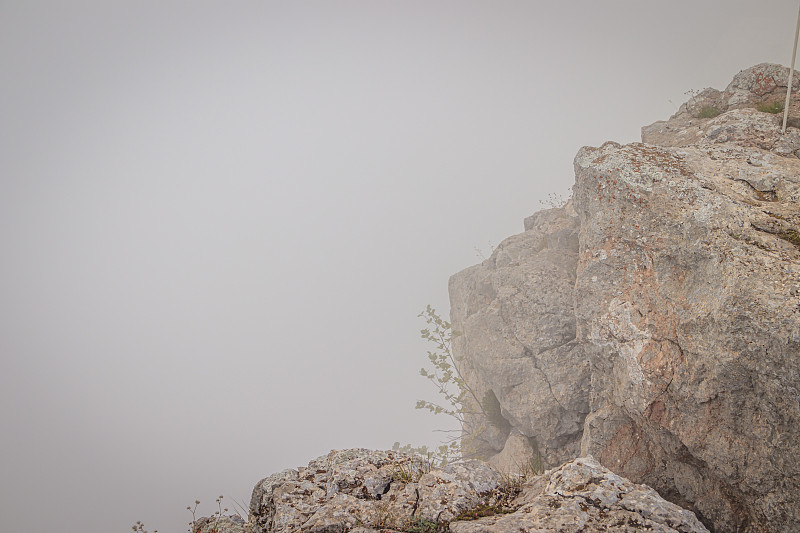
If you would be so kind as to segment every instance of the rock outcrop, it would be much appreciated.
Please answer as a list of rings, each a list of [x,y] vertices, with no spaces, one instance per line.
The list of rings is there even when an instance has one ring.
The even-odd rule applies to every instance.
[[[679,532],[688,533],[698,533],[707,531],[694,514],[662,499],[653,489],[644,485],[636,485],[604,468],[591,457],[575,459],[527,484],[514,502],[517,511],[509,514],[499,514],[470,522],[462,521],[450,523],[450,532],[455,533],[486,533],[551,532],[574,533],[614,531],[623,532],[647,531],[663,533]]]
[[[355,449],[336,451],[310,462],[307,466],[272,475],[259,482],[253,492],[248,523],[226,518],[222,520],[200,519],[196,533],[276,533],[280,532],[355,533],[446,533],[544,531],[584,532],[649,530],[664,533],[708,533],[692,513],[664,500],[652,488],[634,484],[602,467],[591,457],[580,458],[549,472],[523,480],[504,476],[482,461],[469,460],[437,469],[415,457],[393,452]]]
[[[235,515],[229,516],[201,517],[194,525],[194,529],[193,533],[252,533],[253,531],[249,523],[239,516]]]
[[[468,432],[484,436],[476,450],[479,455],[490,456],[499,453],[514,440],[514,432],[529,437],[548,465],[554,466],[579,455],[584,420],[589,410],[589,364],[582,345],[577,342],[575,313],[573,307],[575,279],[578,257],[579,218],[569,204],[565,209],[544,211],[525,220],[526,233],[506,239],[487,260],[456,275],[450,280],[451,318],[454,333],[452,350],[459,360],[460,371],[480,399],[496,398],[501,407],[502,418],[483,421],[477,414],[468,418]],[[518,464],[525,464],[526,457],[517,457]],[[488,426],[490,431],[483,432],[476,430]]]
[[[643,128],[643,143],[584,148],[576,155],[574,197],[564,207],[540,212],[525,221],[525,232],[505,240],[489,259],[452,277],[450,285],[454,353],[468,382],[478,394],[496,398],[501,416],[490,425],[479,451],[488,458],[502,453],[508,440],[524,437],[551,467],[571,458],[590,454],[618,474],[653,487],[668,500],[693,511],[713,531],[791,532],[800,530],[800,200],[800,132],[791,120],[785,134],[780,133],[781,116],[755,110],[756,103],[783,101],[788,68],[761,64],[737,75],[725,91],[706,90],[690,100],[669,120]],[[795,101],[789,116],[800,117]]]
[[[502,479],[499,473],[480,460],[452,464],[440,469],[434,469],[420,458],[393,452],[354,449],[333,452],[310,462],[308,466],[275,474],[259,482],[253,492],[250,508],[250,520],[256,533],[324,532],[347,531],[360,526],[389,529],[408,529],[412,526],[449,522],[468,510],[497,503]]]
[[[697,144],[704,140],[717,139],[726,142],[724,129],[708,127],[708,119],[727,112],[742,110],[751,114],[760,106],[775,106],[772,111],[782,110],[785,99],[789,72],[787,68],[779,65],[765,63],[745,70],[736,75],[724,91],[708,88],[696,94],[680,107],[678,111],[667,121],[660,121],[642,128],[642,139],[645,143],[663,146],[689,146]],[[739,129],[738,144],[758,143],[759,130],[772,128],[774,114],[766,113],[751,116],[747,131],[742,129],[745,125],[729,119],[728,123]],[[790,126],[800,126],[800,101],[792,99],[789,106]],[[768,143],[766,149],[787,155],[797,150],[797,144],[793,149]],[[794,72],[792,90],[796,92],[800,86],[800,73]],[[791,142],[797,139],[797,131],[789,131],[787,141]]]

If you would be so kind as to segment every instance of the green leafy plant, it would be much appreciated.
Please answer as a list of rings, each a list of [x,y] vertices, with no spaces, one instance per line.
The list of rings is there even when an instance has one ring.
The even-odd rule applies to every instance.
[[[393,449],[421,455],[437,465],[443,465],[473,454],[473,441],[485,430],[485,426],[470,426],[466,417],[479,413],[487,420],[491,419],[485,410],[482,402],[460,373],[452,349],[452,338],[460,334],[453,331],[450,323],[439,316],[435,309],[428,305],[424,311],[418,315],[425,320],[427,327],[420,331],[420,336],[434,347],[426,353],[431,366],[420,370],[420,374],[431,382],[443,401],[437,402],[417,400],[416,409],[426,410],[435,415],[444,415],[453,419],[459,424],[458,436],[451,438],[434,450],[430,450],[426,447],[413,447],[396,443]],[[471,427],[471,431],[464,431],[467,427]]]
[[[704,119],[718,117],[722,112],[717,108],[713,106],[706,106],[702,108],[697,116]]]
[[[404,463],[399,464],[395,466],[392,472],[392,477],[397,480],[407,483],[413,483],[418,482],[421,477],[432,470],[432,463],[426,458],[420,458]]]
[[[756,108],[759,112],[763,112],[767,113],[776,114],[783,112],[784,108],[784,104],[778,101],[771,102],[761,102],[756,104]]]
[[[419,516],[415,516],[409,520],[403,529],[404,532],[409,533],[437,533],[441,527],[437,522]]]
[[[800,233],[794,230],[790,229],[786,231],[777,232],[778,237],[787,241],[795,245],[796,246],[800,247]]]

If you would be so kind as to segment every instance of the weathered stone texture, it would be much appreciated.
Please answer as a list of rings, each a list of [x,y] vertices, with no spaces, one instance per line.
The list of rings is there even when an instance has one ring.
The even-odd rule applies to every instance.
[[[712,109],[720,113],[740,109],[754,109],[757,104],[778,103],[783,105],[786,93],[789,68],[774,64],[763,63],[739,72],[724,91],[706,89],[696,94],[680,107],[678,111],[667,121],[659,121],[642,128],[642,139],[645,143],[663,146],[688,146],[696,144],[702,135],[701,130],[712,118],[701,118],[702,111]],[[789,111],[794,123],[800,120],[800,102],[795,98],[790,101]],[[800,73],[794,72],[792,88],[795,92],[800,86]]]
[[[450,524],[450,532],[455,533],[548,533],[552,532],[571,533],[587,533],[611,531],[635,533],[643,530],[662,533],[704,533],[708,531],[692,513],[664,500],[652,489],[644,485],[637,485],[604,468],[591,457],[583,457],[567,463],[559,468],[544,475],[525,486],[522,493],[514,503],[520,507],[513,513],[483,518],[475,521],[458,521]]]
[[[306,467],[277,474],[260,481],[255,487],[248,522],[225,518],[219,521],[219,533],[276,533],[280,532],[375,533],[450,531],[454,533],[489,532],[562,532],[638,531],[642,529],[664,533],[708,533],[692,513],[664,500],[650,487],[634,484],[602,467],[591,457],[580,458],[543,474],[512,482],[513,477],[505,477],[482,461],[469,460],[438,469],[428,467],[417,458],[392,452],[361,450],[342,450],[314,460]],[[198,533],[212,533],[217,523],[213,517],[200,519]],[[465,521],[467,511],[493,516]]]
[[[592,454],[605,466],[635,482],[649,484],[669,500],[696,512],[710,529],[721,532],[755,531],[786,532],[800,530],[800,193],[800,131],[792,126],[780,134],[780,117],[752,109],[755,102],[772,100],[785,88],[786,68],[761,64],[738,75],[725,91],[707,91],[684,106],[671,120],[642,129],[644,140],[655,144],[606,145],[582,149],[575,158],[574,198],[565,208],[541,212],[526,220],[525,232],[503,242],[489,260],[454,276],[450,284],[453,328],[461,332],[453,349],[478,390],[495,392],[510,426],[506,434],[521,433],[538,446],[551,467],[577,455]],[[716,118],[699,119],[691,114],[713,100],[724,112]],[[498,439],[486,452],[499,453],[505,443]]]
[[[582,348],[577,342],[573,298],[578,245],[578,217],[570,205],[543,212],[526,221],[529,231],[506,240],[497,248],[489,259],[454,276],[450,279],[451,319],[455,333],[453,351],[462,371],[479,398],[493,393],[499,402],[503,418],[521,434],[535,439],[534,445],[550,465],[556,465],[578,454],[583,423],[588,410],[589,366]],[[503,433],[495,432],[479,451],[485,458],[501,453],[511,432],[508,426]],[[528,462],[527,456],[515,459],[520,463]],[[504,426],[495,420],[495,428]],[[505,462],[516,460],[507,456]]]
[[[794,245],[758,227],[758,221],[797,210],[779,199],[770,203],[742,195],[731,182],[749,170],[748,158],[727,149],[723,171],[707,172],[709,154],[699,149],[674,150],[634,144],[582,150],[576,158],[575,204],[581,216],[581,252],[575,287],[578,337],[592,360],[592,411],[587,419],[582,449],[622,475],[649,484],[681,504],[690,506],[720,531],[733,531],[742,526],[766,531],[777,523],[800,524],[796,508],[800,487],[797,483],[800,410],[797,401],[800,337],[800,317],[792,287],[800,287],[800,255]],[[761,170],[800,176],[800,160],[777,158]],[[788,232],[793,225],[775,217]]]
[[[501,481],[501,475],[484,462],[468,461],[434,469],[418,458],[398,453],[357,449],[336,451],[310,462],[308,466],[270,476],[259,482],[254,489],[250,507],[250,520],[256,533],[323,532],[345,532],[358,527],[404,529],[416,519],[432,522],[448,522],[464,512],[484,503],[492,504]]]
[[[194,529],[193,533],[252,533],[252,526],[242,518],[236,515],[226,516],[224,515],[220,517],[201,517],[194,525]]]

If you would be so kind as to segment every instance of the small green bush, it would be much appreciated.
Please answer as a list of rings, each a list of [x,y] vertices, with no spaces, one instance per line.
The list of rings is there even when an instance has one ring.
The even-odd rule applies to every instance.
[[[784,231],[777,233],[778,237],[787,241],[795,245],[796,246],[800,247],[800,235],[796,230],[789,229],[788,231]]]
[[[412,518],[403,530],[405,533],[436,533],[439,529],[439,525],[437,522],[417,516]]]
[[[433,466],[427,459],[419,458],[407,463],[396,465],[392,472],[393,479],[406,483],[415,483],[419,481],[422,476],[428,473],[432,470]]]
[[[760,112],[775,114],[781,113],[784,109],[784,105],[778,101],[772,102],[761,102],[756,105],[756,109]]]
[[[716,117],[721,114],[720,110],[713,106],[706,106],[701,109],[699,113],[699,118],[712,118]]]

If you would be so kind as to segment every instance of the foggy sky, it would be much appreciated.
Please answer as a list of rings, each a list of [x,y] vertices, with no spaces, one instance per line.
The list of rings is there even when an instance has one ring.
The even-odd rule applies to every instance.
[[[417,371],[426,362],[418,314],[428,303],[448,315],[447,277],[477,261],[504,238],[523,230],[522,223],[550,193],[564,194],[573,181],[572,158],[582,145],[639,141],[640,126],[669,117],[692,89],[724,88],[737,71],[765,61],[789,64],[797,2],[783,1],[363,2],[54,1],[0,0],[0,427],[0,513],[5,531],[127,532],[137,519],[164,533],[185,531],[189,504],[199,498],[201,514],[210,514],[218,494],[247,504],[258,479],[341,447],[389,448],[394,441],[435,444],[443,422],[412,408],[417,398],[436,399]]]

